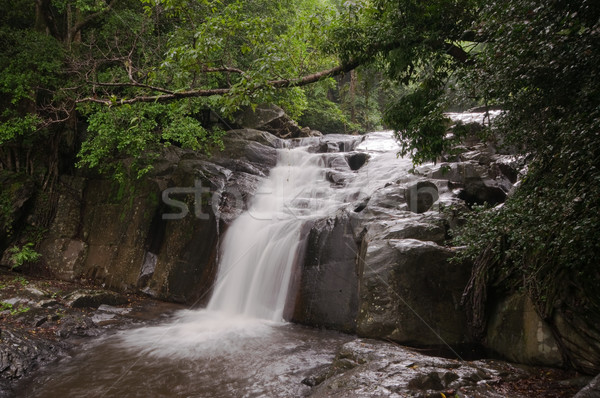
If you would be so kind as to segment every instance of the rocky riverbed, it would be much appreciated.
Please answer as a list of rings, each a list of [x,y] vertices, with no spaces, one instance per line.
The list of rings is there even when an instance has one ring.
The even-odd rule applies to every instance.
[[[329,355],[318,354],[319,361],[304,363],[290,377],[281,393],[315,397],[346,396],[370,397],[377,396],[450,397],[571,397],[591,379],[573,373],[554,369],[519,366],[500,361],[487,360],[469,361],[437,357],[391,343],[342,335],[334,340],[328,335],[325,339]],[[2,304],[0,346],[0,397],[18,397],[39,374],[60,373],[62,364],[69,364],[67,357],[81,355],[77,351],[85,341],[92,342],[120,330],[138,327],[148,327],[166,321],[175,310],[182,309],[181,305],[157,301],[143,296],[119,294],[96,286],[30,277],[19,273],[3,271],[0,275],[0,300]],[[315,340],[318,332],[305,327],[300,333],[309,333]],[[291,356],[296,355],[302,348],[293,348]],[[289,328],[302,328],[290,324]]]
[[[13,397],[12,387],[23,378],[30,375],[42,367],[68,354],[74,343],[79,339],[100,336],[115,330],[159,321],[163,316],[183,306],[159,301],[131,294],[124,295],[90,285],[38,278],[0,269],[0,397]]]

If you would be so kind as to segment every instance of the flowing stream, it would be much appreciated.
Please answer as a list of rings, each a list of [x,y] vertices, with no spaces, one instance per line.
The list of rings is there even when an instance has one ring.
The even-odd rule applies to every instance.
[[[341,149],[354,149],[370,155],[372,159],[361,173],[354,173],[348,167],[348,152],[312,153],[310,148],[321,140],[306,139],[295,142],[298,146],[279,150],[278,165],[271,170],[269,177],[259,189],[248,210],[231,224],[222,244],[222,255],[215,289],[207,310],[218,312],[282,322],[292,273],[302,240],[301,232],[307,220],[326,216],[362,197],[366,197],[384,181],[389,181],[395,175],[406,173],[411,164],[408,160],[397,159],[394,149],[398,148],[390,132],[379,132],[363,137],[328,135],[325,142],[336,145]],[[344,174],[345,184],[334,184],[327,173]]]
[[[353,207],[387,182],[402,178],[412,166],[410,160],[396,157],[398,147],[390,132],[377,132],[364,137],[348,136],[331,136],[298,140],[279,150],[279,162],[259,189],[246,212],[233,222],[224,237],[217,280],[212,297],[206,309],[180,311],[164,324],[125,331],[77,346],[77,354],[62,361],[31,381],[22,394],[29,397],[102,397],[106,396],[143,397],[200,396],[204,397],[303,396],[311,389],[300,382],[308,373],[331,362],[338,348],[351,337],[334,332],[315,330],[284,322],[284,315],[290,280],[306,230],[303,226],[309,220],[333,214],[345,206]],[[315,145],[330,145],[339,148],[341,152],[315,153]]]

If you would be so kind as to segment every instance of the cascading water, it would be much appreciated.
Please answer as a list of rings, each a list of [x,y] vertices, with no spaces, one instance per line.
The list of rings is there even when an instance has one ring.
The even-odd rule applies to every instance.
[[[208,306],[208,310],[278,321],[282,321],[293,267],[298,255],[302,227],[307,220],[322,217],[333,213],[350,201],[369,194],[383,180],[389,181],[394,175],[403,174],[410,166],[410,162],[396,157],[395,152],[389,149],[397,147],[390,131],[369,135],[357,149],[371,152],[372,156],[379,152],[389,154],[383,159],[373,159],[363,173],[350,173],[344,153],[310,153],[310,146],[281,149],[277,166],[271,170],[269,177],[259,189],[247,212],[243,214],[229,227],[222,245],[222,256],[214,292]],[[362,138],[356,137],[349,140],[347,136],[329,136],[326,140],[342,149],[354,147]],[[346,172],[346,179],[353,179],[342,186],[334,184],[327,179],[327,172]],[[306,145],[316,141],[308,139],[298,143]],[[343,141],[335,143],[336,138]]]
[[[301,226],[306,215],[318,210],[323,172],[316,156],[308,156],[304,148],[280,149],[278,165],[273,169],[253,200],[248,211],[243,214],[229,227],[222,245],[222,256],[214,292],[208,306],[209,310],[279,321],[283,320],[283,313],[288,291],[289,282],[300,239]],[[297,207],[299,201],[307,205],[306,208]]]

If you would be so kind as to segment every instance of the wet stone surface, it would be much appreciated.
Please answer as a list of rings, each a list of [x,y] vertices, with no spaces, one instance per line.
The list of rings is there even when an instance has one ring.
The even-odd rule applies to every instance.
[[[100,289],[49,280],[36,279],[9,272],[0,273],[0,301],[14,303],[1,312],[0,351],[0,397],[105,396],[106,391],[122,374],[124,379],[112,392],[121,396],[176,397],[180,396],[247,397],[275,396],[288,397],[441,397],[442,393],[447,397],[571,397],[590,379],[552,369],[519,367],[499,361],[464,361],[423,355],[416,350],[385,342],[287,324],[275,327],[242,323],[243,328],[211,329],[210,319],[198,319],[194,311],[172,313],[183,307],[131,295],[122,295],[128,303],[120,305],[101,304],[97,307],[71,308],[66,297],[74,292]],[[125,345],[119,336],[129,336],[130,343]],[[163,344],[155,344],[158,338],[168,340]],[[131,373],[122,373],[133,365]]]
[[[69,349],[77,339],[104,335],[112,330],[131,327],[141,323],[160,319],[161,314],[180,308],[182,306],[152,300],[138,296],[118,294],[110,291],[60,281],[40,279],[12,272],[0,270],[0,397],[13,397],[12,388],[16,382],[57,359],[65,356]]]

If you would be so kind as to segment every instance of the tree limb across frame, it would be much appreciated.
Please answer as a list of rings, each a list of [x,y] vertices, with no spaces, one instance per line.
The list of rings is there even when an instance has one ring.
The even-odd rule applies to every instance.
[[[215,95],[225,95],[231,92],[232,88],[224,88],[204,89],[181,91],[175,91],[162,88],[152,87],[142,84],[137,84],[128,82],[122,83],[108,83],[95,84],[99,86],[124,87],[129,87],[134,86],[152,89],[164,93],[155,95],[144,95],[126,99],[102,98],[87,97],[75,101],[78,103],[96,103],[108,105],[121,105],[146,102],[166,102],[178,99],[200,97],[207,97]],[[292,79],[286,79],[272,80],[255,88],[258,89],[267,87],[280,88],[288,88],[304,86],[311,84],[329,77],[337,76],[349,72],[359,66],[359,62],[355,61],[351,61],[327,70],[321,71],[298,78]]]
[[[207,89],[201,89],[177,91],[159,87],[155,87],[140,83],[132,80],[132,82],[114,83],[91,83],[94,85],[108,87],[137,87],[150,89],[162,93],[155,95],[142,95],[126,99],[103,98],[89,97],[83,98],[76,101],[78,103],[96,103],[108,105],[121,105],[137,103],[162,102],[166,102],[178,99],[200,97],[207,97],[215,95],[226,95],[232,91],[232,87]],[[271,80],[253,89],[255,90],[268,87],[279,88],[288,88],[305,86],[330,77],[337,76],[349,72],[362,64],[361,60],[351,60],[333,68],[313,73],[299,78]],[[446,53],[462,64],[469,64],[472,62],[468,53],[454,44],[440,41],[440,46],[444,45]],[[237,68],[223,67],[221,68],[207,68],[202,72],[206,73],[223,72],[236,73],[246,76],[245,72]]]

